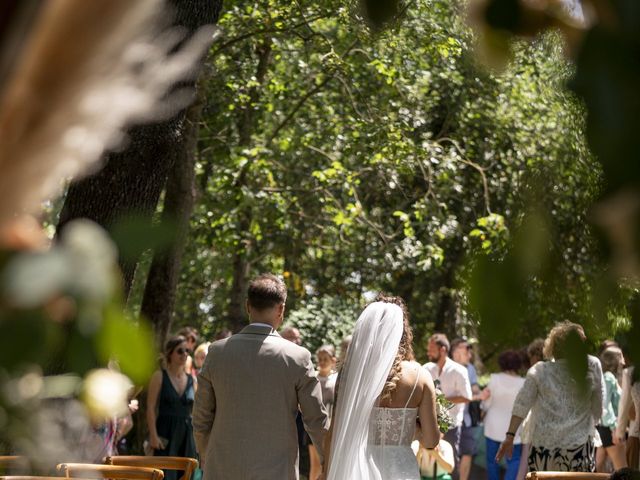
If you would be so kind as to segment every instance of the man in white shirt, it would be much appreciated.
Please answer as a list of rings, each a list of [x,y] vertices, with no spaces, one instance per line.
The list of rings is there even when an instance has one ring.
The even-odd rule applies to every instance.
[[[443,438],[453,446],[457,463],[459,456],[459,446],[461,429],[464,419],[464,407],[472,398],[472,392],[468,374],[466,367],[455,362],[449,357],[450,344],[445,334],[437,333],[430,337],[427,348],[427,354],[430,362],[423,366],[431,374],[436,386],[440,389],[447,399],[455,404],[449,412],[454,422],[454,427],[447,432]],[[458,478],[457,465],[454,474],[454,478]]]

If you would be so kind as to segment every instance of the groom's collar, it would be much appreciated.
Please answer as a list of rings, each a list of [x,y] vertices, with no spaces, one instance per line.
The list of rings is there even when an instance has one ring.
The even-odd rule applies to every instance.
[[[257,322],[253,322],[255,323],[251,323],[250,326],[252,325],[253,326],[267,327],[271,329],[273,329],[272,325],[265,323]]]
[[[257,323],[252,323],[243,328],[240,332],[242,334],[248,334],[269,335],[273,335],[280,336],[277,332],[271,325],[263,323],[255,322]]]

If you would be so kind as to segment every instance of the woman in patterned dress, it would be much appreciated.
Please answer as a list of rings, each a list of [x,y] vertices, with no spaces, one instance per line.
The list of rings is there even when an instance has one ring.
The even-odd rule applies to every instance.
[[[561,322],[551,330],[545,342],[544,355],[553,361],[536,363],[527,373],[524,385],[516,397],[508,430],[496,456],[497,461],[504,457],[511,458],[515,433],[530,411],[529,430],[530,448],[528,463],[530,471],[565,471],[592,472],[595,468],[595,450],[594,441],[595,427],[602,414],[604,390],[602,370],[598,359],[590,355],[587,359],[587,370],[585,378],[576,380],[569,368],[568,353],[587,341],[581,325],[569,322]]]

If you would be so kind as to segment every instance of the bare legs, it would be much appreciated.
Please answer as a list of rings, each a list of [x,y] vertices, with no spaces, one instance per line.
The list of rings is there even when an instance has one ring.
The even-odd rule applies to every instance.
[[[615,470],[626,467],[627,465],[624,444],[620,444],[596,449],[596,472],[605,472],[606,459],[609,457]]]
[[[314,445],[311,444],[308,446],[309,450],[310,464],[310,468],[309,479],[313,480],[317,479],[321,472],[321,465],[319,456],[317,451]]]
[[[469,455],[464,455],[460,457],[459,468],[459,480],[468,480],[469,478],[473,456]]]

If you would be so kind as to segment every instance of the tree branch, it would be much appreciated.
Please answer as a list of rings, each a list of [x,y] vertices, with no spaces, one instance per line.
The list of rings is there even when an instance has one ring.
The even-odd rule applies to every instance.
[[[326,77],[322,82],[309,91],[301,98],[299,100],[293,108],[273,131],[266,143],[267,145],[271,145],[278,134],[295,115],[306,102],[310,98],[319,91],[335,77],[336,72],[333,72]],[[343,59],[354,48],[358,41],[356,38],[341,56]]]
[[[455,147],[460,155],[460,162],[461,162],[470,166],[479,172],[482,180],[484,193],[485,208],[488,214],[491,214],[490,201],[489,191],[487,178],[483,168],[479,165],[463,157],[463,151],[457,141],[449,137],[439,138],[440,142],[448,141],[450,143]]]
[[[276,28],[271,28],[263,29],[246,33],[233,38],[221,44],[212,54],[212,58],[215,58],[221,52],[234,44],[255,36],[272,33],[275,34],[286,33],[303,26],[307,26],[309,22],[315,21],[324,18],[328,18],[330,14],[322,14],[302,21],[287,28],[278,29]]]

